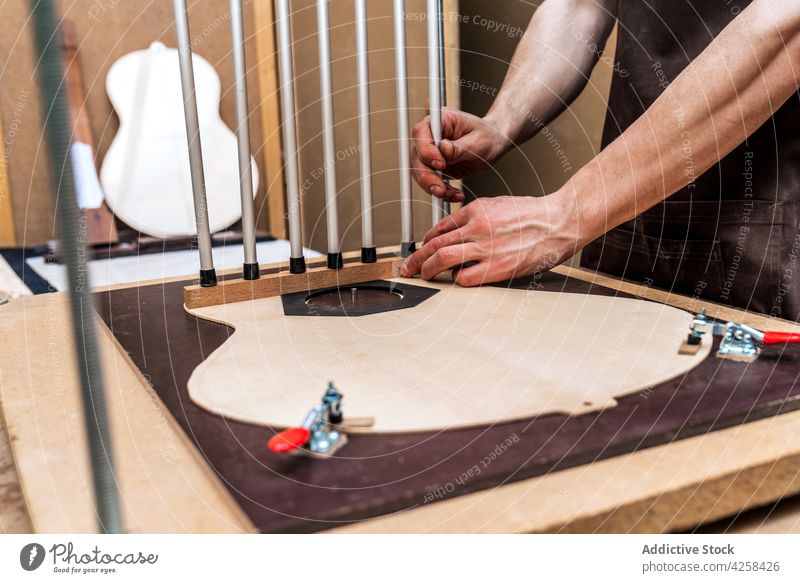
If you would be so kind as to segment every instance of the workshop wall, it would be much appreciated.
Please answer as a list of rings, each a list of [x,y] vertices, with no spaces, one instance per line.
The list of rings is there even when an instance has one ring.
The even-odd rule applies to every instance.
[[[400,177],[397,135],[395,55],[391,0],[369,1],[369,32],[374,203],[374,220],[377,246],[400,244]],[[344,250],[355,250],[361,247],[360,197],[354,9],[352,0],[338,0],[330,4],[332,60],[336,138],[339,218]],[[317,38],[315,0],[294,1],[295,59],[301,152],[301,177],[306,241],[315,249],[326,250],[325,204]],[[412,125],[427,115],[428,82],[427,75],[426,0],[406,0],[410,121]],[[419,240],[431,225],[431,198],[414,185],[415,211],[415,231]],[[458,28],[449,21],[445,31],[448,57],[457,56]],[[456,11],[457,1],[446,0],[445,10]],[[458,67],[451,58],[447,67],[457,71]]]
[[[0,35],[0,108],[4,122],[6,150],[18,245],[30,245],[42,243],[54,237],[54,224],[47,159],[44,150],[37,78],[34,69],[34,45],[28,1],[6,2],[3,7],[4,34]],[[106,95],[105,78],[109,68],[121,56],[132,51],[146,48],[158,39],[172,48],[175,44],[171,2],[151,0],[136,2],[123,2],[119,0],[61,0],[57,3],[63,15],[74,23],[79,49],[80,64],[98,157],[102,160],[116,133],[119,122]],[[221,78],[223,94],[220,110],[222,118],[229,127],[234,127],[234,104],[231,90],[232,76],[230,30],[227,0],[205,0],[190,3],[190,23],[195,51],[213,65]],[[262,142],[258,111],[257,81],[255,77],[253,19],[248,15],[252,5],[247,1],[246,31],[250,73],[249,86],[253,116],[251,125],[253,152],[263,177],[264,171],[259,146]],[[267,225],[261,203],[260,225]],[[258,200],[263,201],[266,189],[261,185]]]
[[[3,7],[4,24],[13,34],[0,35],[0,110],[2,114],[18,244],[30,245],[42,243],[54,237],[54,222],[34,63],[34,50],[28,2],[12,2]],[[73,21],[80,46],[80,62],[98,157],[101,161],[120,125],[103,86],[109,67],[123,54],[145,48],[156,39],[175,47],[171,2],[122,2],[118,0],[58,0],[63,15]],[[375,171],[375,224],[377,245],[397,244],[400,239],[398,166],[395,100],[394,39],[391,16],[391,0],[370,1],[370,62],[372,85],[373,158]],[[326,249],[324,178],[321,173],[322,155],[316,17],[313,0],[292,2],[301,154],[301,182],[304,186],[305,243],[317,249]],[[339,187],[341,191],[339,209],[345,249],[360,249],[360,218],[355,47],[352,0],[331,2],[332,46]],[[195,52],[210,61],[222,79],[221,117],[229,127],[234,127],[228,0],[190,2],[190,23]],[[427,114],[427,80],[425,0],[407,0],[410,117],[413,124]],[[262,148],[262,127],[260,121],[253,11],[254,0],[245,2],[253,154],[258,163],[262,178],[266,177]],[[430,224],[430,198],[415,187],[418,238],[422,236]],[[256,203],[260,228],[267,229],[266,185],[263,179]],[[447,43],[457,47],[458,28],[448,23]],[[448,51],[449,69],[457,72],[456,52]],[[458,0],[446,0],[447,9],[454,11]]]
[[[598,152],[612,74],[616,33],[609,40],[602,59],[594,71],[586,88],[570,109],[549,125],[538,136],[507,155],[492,170],[466,181],[468,192],[475,196],[520,195],[542,195],[550,193],[559,188]],[[533,3],[521,0],[490,2],[479,0],[461,0],[461,34],[462,106],[464,110],[482,116],[487,112],[502,84],[515,49],[540,1]]]

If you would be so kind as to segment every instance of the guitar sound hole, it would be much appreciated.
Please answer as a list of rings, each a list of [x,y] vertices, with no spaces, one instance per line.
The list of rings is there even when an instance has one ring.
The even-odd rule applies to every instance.
[[[374,281],[365,283],[290,294],[282,296],[282,300],[285,316],[359,317],[412,308],[416,307],[437,293],[437,289],[418,286],[409,284],[383,281]]]
[[[398,304],[403,300],[403,292],[397,289],[381,288],[373,286],[360,285],[360,286],[345,287],[311,293],[306,299],[306,304],[312,310],[340,310],[346,313],[363,310],[373,310],[377,308],[388,308]]]

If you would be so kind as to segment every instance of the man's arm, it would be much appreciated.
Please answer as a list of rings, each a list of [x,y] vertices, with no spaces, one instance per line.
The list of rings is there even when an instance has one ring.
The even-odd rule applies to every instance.
[[[694,180],[728,154],[763,124],[797,91],[800,77],[800,3],[755,0],[684,70],[647,111],[566,185],[565,193],[573,198],[576,206],[575,217],[584,222],[580,237],[585,244],[609,230],[651,208]],[[686,159],[687,151],[691,157],[689,167]]]
[[[427,193],[453,200],[463,200],[463,194],[454,189],[445,193],[443,180],[431,169],[444,171],[449,177],[460,178],[475,173],[492,164],[515,144],[529,139],[564,110],[584,88],[593,69],[600,57],[607,38],[614,25],[617,0],[546,0],[536,11],[515,53],[503,85],[489,113],[483,120],[461,112],[445,110],[443,114],[443,139],[441,151],[434,146],[428,117],[415,126],[413,133],[412,167],[417,181]]]
[[[424,246],[406,262],[402,275],[421,273],[427,278],[470,261],[478,264],[458,272],[456,281],[467,286],[528,275],[562,262],[598,236],[645,211],[691,182],[695,175],[686,170],[685,151],[691,151],[693,171],[699,176],[752,134],[797,91],[800,77],[800,5],[796,2],[754,1],[684,70],[647,111],[614,142],[554,194],[541,198],[505,197],[479,200],[438,224],[427,234]]]
[[[509,141],[517,144],[527,141],[564,111],[582,91],[600,57],[616,20],[617,0],[546,0],[536,11],[514,55],[501,90],[484,120],[499,129]]]

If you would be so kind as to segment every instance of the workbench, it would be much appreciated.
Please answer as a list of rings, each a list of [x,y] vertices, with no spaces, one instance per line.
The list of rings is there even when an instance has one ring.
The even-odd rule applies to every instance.
[[[641,532],[684,531],[800,494],[800,410],[780,414],[522,480],[420,505],[399,513],[340,525],[328,532]],[[0,308],[0,393],[6,426],[0,441],[3,529],[41,532],[91,532],[96,528],[77,380],[65,293],[19,298]],[[126,530],[130,532],[252,532],[257,530],[196,446],[100,320],[103,364]],[[622,281],[579,269],[560,266],[554,273],[646,299],[661,302],[695,312],[705,307],[711,317],[742,322],[755,327],[797,332],[800,326]],[[735,524],[719,523],[706,528],[731,530],[800,531],[800,513],[795,502],[787,502],[769,522],[756,513]]]

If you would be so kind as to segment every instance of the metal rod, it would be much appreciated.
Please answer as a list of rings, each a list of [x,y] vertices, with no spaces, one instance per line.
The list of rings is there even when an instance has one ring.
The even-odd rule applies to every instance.
[[[329,0],[316,0],[317,14],[318,38],[322,118],[322,134],[323,140],[327,227],[328,235],[328,268],[333,269],[338,269],[342,267],[343,263],[340,247],[337,202],[335,135],[331,63],[330,35],[328,6]]]
[[[69,159],[69,148],[72,133],[59,43],[53,41],[57,36],[60,19],[56,13],[53,0],[31,0],[32,14],[38,57],[38,65],[43,111],[46,115],[44,122],[53,186],[52,190],[59,227],[60,249],[67,267],[72,328],[80,380],[84,419],[90,460],[98,526],[101,533],[121,533],[123,529],[119,505],[119,495],[114,469],[114,455],[109,427],[99,349],[96,337],[96,323],[86,263],[85,234],[80,231],[81,213],[76,200],[74,179]]]
[[[242,4],[241,0],[230,0],[232,51],[234,70],[235,111],[236,110],[240,187],[244,254],[243,277],[248,280],[259,279],[259,272],[256,245],[255,218],[253,195],[253,184],[250,139],[248,95],[246,73],[247,75]]]
[[[373,263],[377,261],[374,238],[373,215],[372,168],[371,142],[370,101],[369,70],[368,23],[366,0],[355,0],[356,48],[360,149],[360,177],[362,217],[362,263]]]
[[[439,31],[439,60],[440,82],[441,102],[444,108],[448,105],[447,90],[447,82],[445,45],[445,22],[446,16],[444,8],[444,0],[438,0],[440,17],[438,29]],[[451,215],[451,202],[444,201],[443,210],[445,216]],[[445,180],[446,184],[449,181]]]
[[[173,0],[173,5],[184,105],[184,109],[194,203],[194,208],[201,268],[200,273],[201,286],[208,287],[216,285],[217,279],[213,263],[211,238],[209,222],[202,151],[192,58],[192,54],[186,0]]]
[[[290,271],[295,274],[304,273],[306,269],[302,239],[301,201],[297,138],[296,113],[292,51],[291,15],[288,0],[276,0],[279,64],[283,147],[288,205],[288,218],[291,253],[290,262]]]
[[[442,138],[442,123],[441,114],[442,104],[440,58],[440,52],[439,23],[441,19],[439,0],[427,0],[428,60],[429,93],[430,111],[430,124],[434,142],[437,148],[440,146]],[[434,196],[432,202],[432,221],[435,226],[444,218],[444,200]]]
[[[414,251],[413,203],[411,175],[409,122],[408,85],[406,44],[405,7],[405,0],[393,0],[393,14],[395,47],[397,109],[400,185],[401,227],[402,233],[402,254],[404,258]]]

